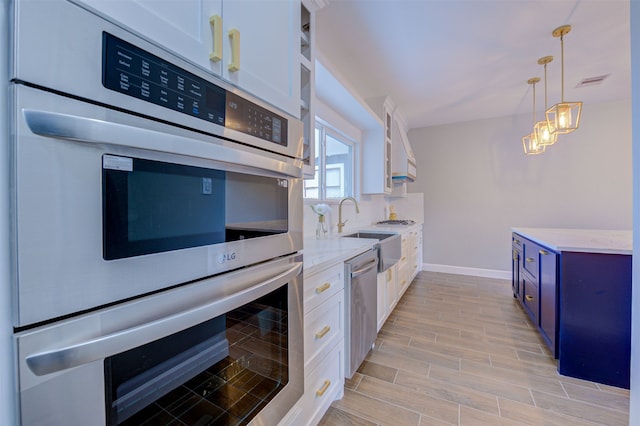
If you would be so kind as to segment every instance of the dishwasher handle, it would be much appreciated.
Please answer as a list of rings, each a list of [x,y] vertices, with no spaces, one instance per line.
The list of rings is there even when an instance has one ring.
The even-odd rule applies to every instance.
[[[377,268],[378,262],[378,260],[379,259],[375,258],[370,261],[364,264],[365,265],[356,270],[351,272],[351,277],[354,278],[363,274],[374,268]]]

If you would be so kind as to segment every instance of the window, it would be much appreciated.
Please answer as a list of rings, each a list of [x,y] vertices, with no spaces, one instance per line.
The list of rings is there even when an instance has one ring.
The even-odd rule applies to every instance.
[[[355,143],[328,126],[323,124],[318,124],[315,130],[315,174],[313,178],[305,180],[304,197],[314,199],[338,199],[354,195],[354,160]]]

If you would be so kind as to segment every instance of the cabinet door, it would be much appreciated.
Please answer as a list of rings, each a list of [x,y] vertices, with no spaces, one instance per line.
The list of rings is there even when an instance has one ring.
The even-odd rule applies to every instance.
[[[80,0],[107,17],[126,26],[151,41],[173,52],[191,62],[227,80],[250,93],[278,107],[296,117],[300,115],[300,71],[299,67],[300,13],[300,2],[295,0],[133,0],[124,1],[103,0]],[[219,36],[221,44],[220,60],[210,59]],[[234,61],[239,64],[239,69],[232,71],[228,67]],[[230,35],[230,30],[236,30],[233,39]]]
[[[84,3],[114,21],[123,24],[152,42],[172,51],[188,60],[206,68],[211,69],[209,58],[212,37],[209,24],[209,16],[222,14],[222,0],[133,0],[125,1],[103,0],[80,0]]]
[[[397,266],[395,265],[385,271],[385,290],[386,294],[385,303],[386,301],[385,308],[386,313],[385,317],[388,317],[391,312],[395,306],[397,302],[396,277]]]
[[[364,142],[362,150],[363,177],[362,186],[362,192],[366,194],[391,194],[393,190],[392,171],[392,131],[394,103],[388,98],[375,98],[367,101],[374,111],[379,114],[382,122],[382,129],[370,129],[363,134],[364,138]]]
[[[253,94],[279,107],[297,118],[300,113],[300,37],[301,5],[299,0],[224,0],[223,4],[224,54],[222,74],[224,78]],[[239,44],[239,69],[235,72],[228,68],[233,59],[232,40],[228,37],[230,30],[238,30],[240,35]]]
[[[514,298],[522,300],[523,287],[522,280],[523,259],[522,256],[523,238],[517,234],[513,233],[512,236],[512,287]]]
[[[377,331],[379,332],[386,318],[386,297],[387,299],[386,290],[386,273],[382,272],[377,275]]]
[[[543,336],[547,342],[554,356],[557,356],[556,347],[557,299],[557,254],[541,247],[539,251],[540,277],[539,275],[540,301],[540,326]]]
[[[523,305],[535,326],[539,326],[539,291],[536,280],[526,272],[524,272],[521,277],[523,288],[522,287],[523,295]]]
[[[520,294],[520,269],[521,255],[520,251],[516,248],[512,246],[512,289],[514,298],[519,298]]]

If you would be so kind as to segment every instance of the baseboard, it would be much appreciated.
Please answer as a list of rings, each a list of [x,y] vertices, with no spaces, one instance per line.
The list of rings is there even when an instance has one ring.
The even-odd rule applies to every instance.
[[[486,269],[455,266],[423,263],[422,268],[423,271],[428,271],[464,275],[500,279],[510,280],[512,276],[511,271],[507,271]]]

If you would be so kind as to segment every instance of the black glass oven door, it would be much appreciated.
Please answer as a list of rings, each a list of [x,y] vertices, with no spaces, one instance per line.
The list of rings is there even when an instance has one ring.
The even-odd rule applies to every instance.
[[[103,254],[105,261],[253,238],[288,232],[288,179],[279,178],[135,158],[110,155],[104,155],[102,168],[103,182]]]
[[[246,424],[283,389],[289,380],[288,357],[288,284],[256,300],[227,313],[178,333],[110,357],[104,360],[107,424],[155,425],[160,424]]]

